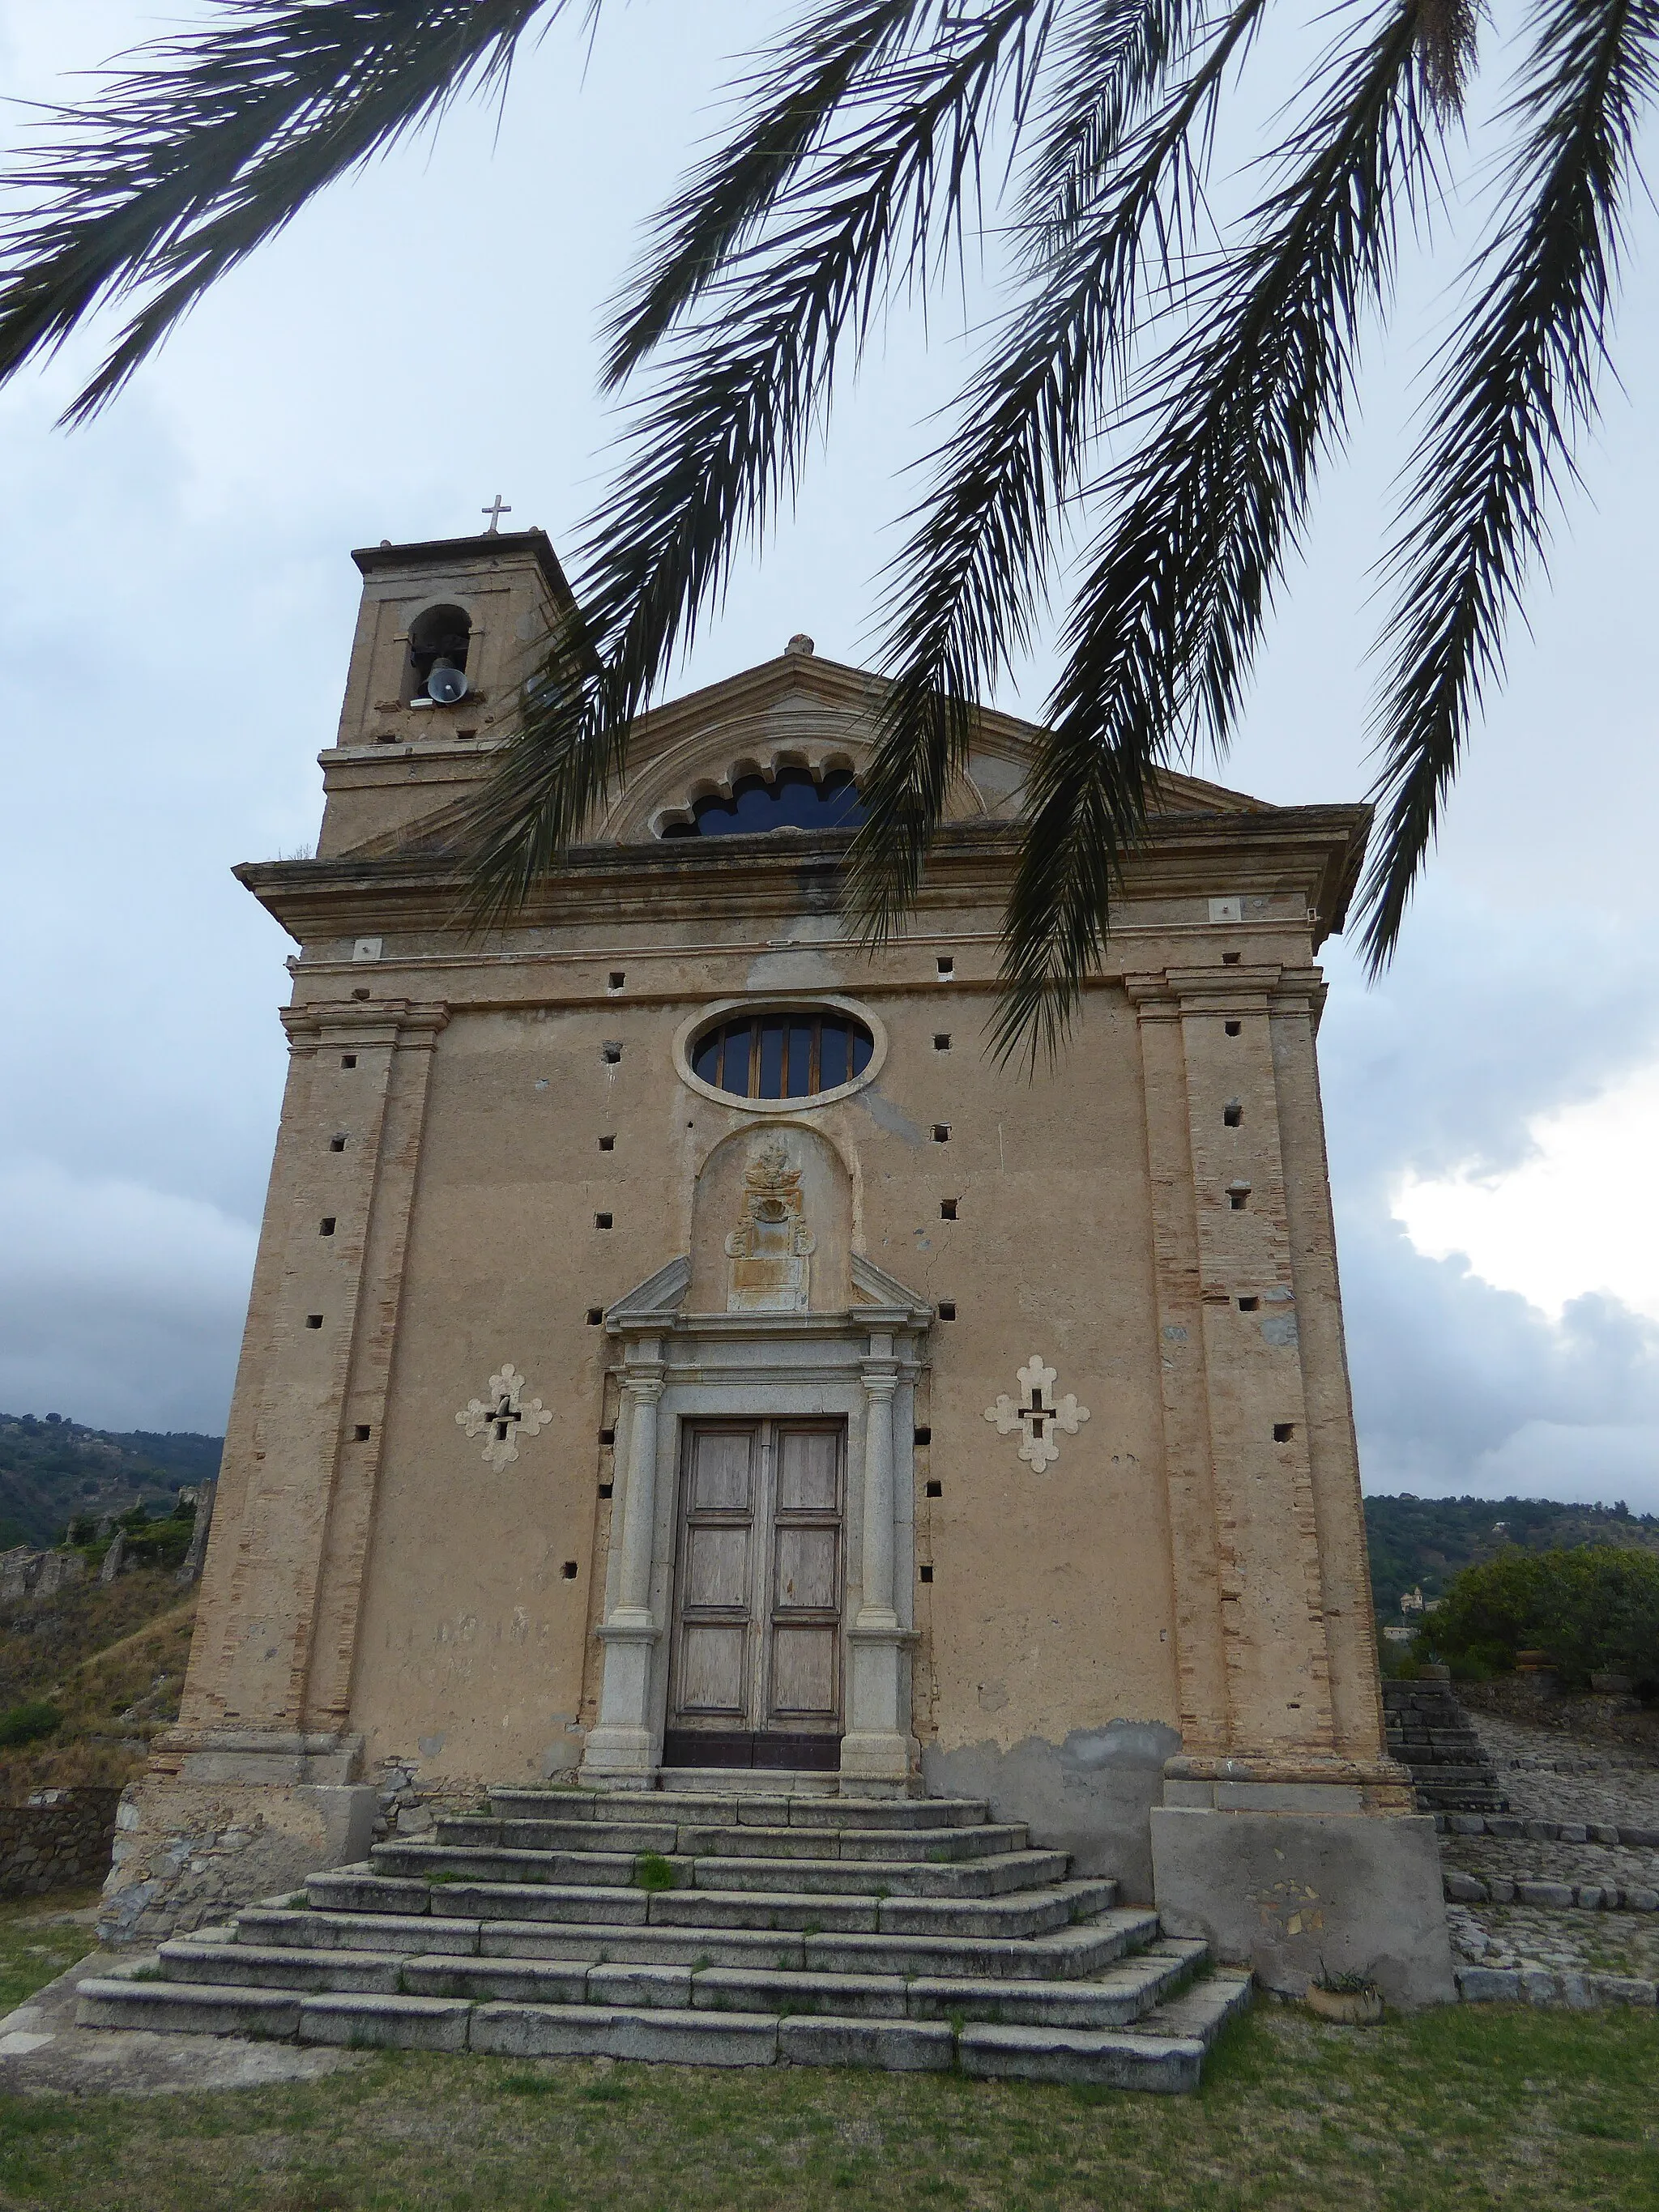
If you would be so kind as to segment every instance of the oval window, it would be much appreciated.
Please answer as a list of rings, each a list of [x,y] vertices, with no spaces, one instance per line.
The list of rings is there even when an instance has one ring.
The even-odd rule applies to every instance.
[[[869,1064],[874,1045],[871,1032],[862,1023],[842,1012],[827,1010],[780,1011],[775,1009],[721,1022],[695,1039],[688,1056],[692,1073],[711,1088],[748,1099],[801,1098],[834,1091],[857,1079]]]

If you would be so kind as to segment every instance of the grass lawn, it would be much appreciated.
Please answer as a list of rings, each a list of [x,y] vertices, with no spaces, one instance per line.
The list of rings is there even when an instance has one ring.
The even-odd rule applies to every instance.
[[[1072,2212],[1072,2208],[1397,2208],[1400,2212],[1495,2206],[1650,2212],[1659,2203],[1659,2021],[1651,2014],[1453,2008],[1364,2032],[1325,2027],[1294,2008],[1261,2003],[1222,2040],[1199,2096],[1170,2099],[960,2080],[774,2069],[733,2071],[380,2054],[314,2083],[141,2098],[0,2096],[0,2205],[8,2212],[772,2212],[772,2208],[982,2208],[982,2212]]]
[[[94,1887],[83,1892],[0,1902],[0,2015],[11,2010],[96,1947],[97,1937],[89,1916],[98,1904],[100,1892]]]

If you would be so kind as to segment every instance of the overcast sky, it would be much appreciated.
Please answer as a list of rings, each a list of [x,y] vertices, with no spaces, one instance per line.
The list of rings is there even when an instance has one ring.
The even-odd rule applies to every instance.
[[[279,1100],[287,939],[229,877],[232,863],[308,848],[320,811],[316,751],[331,739],[358,595],[351,546],[470,532],[495,491],[568,549],[602,478],[610,418],[593,394],[597,326],[645,216],[717,120],[725,60],[781,10],[753,0],[639,0],[606,9],[592,50],[561,29],[520,62],[502,120],[473,110],[319,204],[223,286],[92,430],[55,429],[88,349],[0,396],[0,731],[5,795],[0,1076],[0,1406],[123,1428],[223,1426]],[[1352,1363],[1367,1488],[1597,1498],[1659,1510],[1659,965],[1654,958],[1653,516],[1659,509],[1659,434],[1648,399],[1659,360],[1659,230],[1637,213],[1616,389],[1503,696],[1489,714],[1396,967],[1371,989],[1334,941],[1322,1054]],[[1409,280],[1402,330],[1373,353],[1364,428],[1324,493],[1223,780],[1279,802],[1351,799],[1365,793],[1370,579],[1414,375],[1448,309],[1450,259]],[[767,659],[802,628],[833,658],[859,659],[923,424],[968,358],[958,315],[895,324],[839,410],[830,452],[761,564],[746,563],[676,689]],[[0,87],[15,100],[47,100],[145,31],[202,13],[201,2],[0,0]],[[1041,658],[1000,703],[1040,706]],[[1310,47],[1285,44],[1285,85]]]

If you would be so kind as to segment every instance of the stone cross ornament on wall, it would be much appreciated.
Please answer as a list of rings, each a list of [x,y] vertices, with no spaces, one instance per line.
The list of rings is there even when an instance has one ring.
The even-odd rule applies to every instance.
[[[533,1437],[552,1422],[553,1415],[544,1408],[540,1397],[524,1398],[526,1378],[508,1362],[488,1381],[488,1401],[475,1397],[453,1418],[469,1438],[487,1437],[482,1457],[497,1474],[518,1457],[520,1435]]]
[[[1073,1393],[1055,1396],[1057,1370],[1033,1352],[1027,1364],[1016,1370],[1022,1394],[1018,1404],[1000,1393],[994,1405],[985,1409],[984,1419],[994,1424],[1000,1435],[1022,1434],[1018,1456],[1040,1473],[1059,1457],[1058,1434],[1075,1435],[1082,1423],[1090,1418],[1089,1408],[1079,1405]]]

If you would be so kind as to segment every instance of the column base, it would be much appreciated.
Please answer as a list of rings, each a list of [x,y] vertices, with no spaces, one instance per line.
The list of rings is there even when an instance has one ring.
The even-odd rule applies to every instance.
[[[849,1733],[842,1739],[839,1775],[843,1794],[908,1794],[918,1769],[919,1752],[915,1741],[896,1731],[871,1731]]]
[[[643,1727],[599,1724],[589,1735],[577,1775],[583,1783],[608,1784],[624,1779],[637,1780],[645,1787],[653,1786],[657,1768],[652,1731]]]
[[[586,1741],[579,1778],[610,1782],[626,1778],[650,1787],[659,1757],[659,1745],[649,1720],[651,1662],[659,1632],[649,1613],[620,1610],[597,1632],[605,1649],[599,1715]]]

